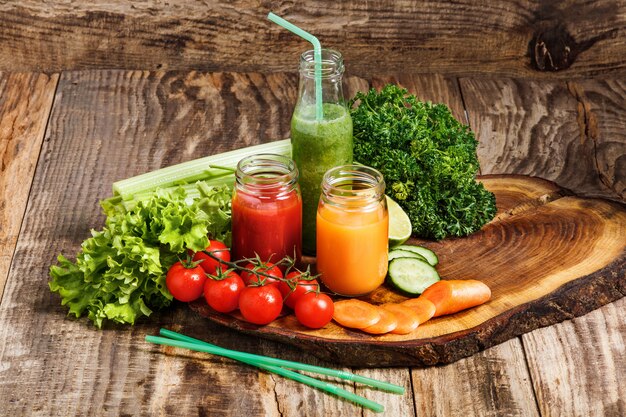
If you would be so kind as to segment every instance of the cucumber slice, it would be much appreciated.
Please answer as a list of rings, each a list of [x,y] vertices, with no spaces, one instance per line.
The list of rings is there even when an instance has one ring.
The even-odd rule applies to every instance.
[[[438,258],[436,254],[432,251],[424,247],[419,246],[407,245],[401,245],[393,249],[396,250],[401,250],[410,251],[418,254],[424,257],[428,262],[432,266],[436,266],[438,263]]]
[[[404,250],[398,249],[394,249],[389,252],[388,256],[388,260],[390,263],[393,259],[403,257],[411,258],[415,258],[421,260],[425,262],[428,262],[426,258],[423,256],[415,252]]]
[[[441,280],[435,268],[428,263],[415,258],[403,257],[392,259],[389,265],[388,274],[389,280],[395,287],[404,292],[413,295],[419,295],[427,288],[436,282]]]

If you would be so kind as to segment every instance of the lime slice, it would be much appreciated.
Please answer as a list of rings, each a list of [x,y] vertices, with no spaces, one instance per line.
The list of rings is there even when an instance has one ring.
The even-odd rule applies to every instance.
[[[411,235],[412,228],[410,220],[408,216],[397,202],[386,196],[389,215],[389,246],[392,247],[403,244]]]

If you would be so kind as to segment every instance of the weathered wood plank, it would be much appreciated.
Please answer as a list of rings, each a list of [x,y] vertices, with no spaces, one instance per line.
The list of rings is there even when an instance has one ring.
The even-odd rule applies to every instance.
[[[446,366],[412,370],[412,379],[414,387],[417,415],[421,416],[539,416],[521,344],[518,337],[488,350]]]
[[[583,80],[568,82],[568,88],[577,100],[578,121],[581,143],[591,141],[594,149],[596,170],[601,183],[624,201],[626,201],[626,83],[622,80]]]
[[[461,79],[461,86],[471,123],[480,141],[479,154],[484,172],[517,172],[552,179],[561,185],[589,195],[598,195],[624,200],[624,173],[619,168],[626,153],[626,142],[621,126],[625,107],[623,83],[612,81],[589,81],[561,83],[539,83],[532,81]],[[622,415],[624,408],[617,376],[624,373],[624,325],[616,316],[623,299],[577,319],[527,334],[522,338],[540,410],[543,415]],[[599,346],[597,339],[608,340],[606,344]]]
[[[65,318],[66,311],[47,287],[49,266],[60,251],[72,256],[92,228],[98,228],[103,220],[96,201],[109,195],[113,180],[199,156],[288,136],[289,120],[295,99],[296,77],[280,75],[185,74],[107,71],[65,73],[61,78],[27,210],[0,311],[0,415],[181,415],[279,415],[279,406],[267,375],[249,367],[218,359],[200,360],[199,356],[145,344],[144,334],[156,334],[159,327],[176,327],[183,332],[227,347],[257,352],[267,345],[269,353],[279,356],[289,349],[240,335],[208,323],[181,304],[133,327],[110,327],[100,332],[80,321]]]
[[[44,132],[51,108],[58,79],[58,74],[51,75],[28,73],[0,73],[0,300],[1,300],[27,202],[31,185],[44,136]]]
[[[443,367],[433,367],[411,370],[411,384],[415,405],[415,415],[521,415],[532,416],[538,414],[535,404],[534,394],[525,381],[529,380],[528,370],[523,359],[523,352],[518,339],[516,338],[478,354]],[[420,99],[444,103],[450,107],[455,117],[465,121],[465,111],[457,80],[440,76],[399,76],[394,80],[386,77],[373,80],[372,85],[377,89],[388,82],[398,82]],[[477,385],[482,388],[479,393],[475,393]],[[378,371],[372,370],[374,374]]]
[[[84,323],[63,318],[64,310],[46,288],[47,269],[57,251],[73,253],[90,228],[102,223],[96,200],[108,195],[113,180],[202,155],[287,136],[297,81],[294,75],[187,74],[105,71],[65,74],[61,82],[18,245],[15,266],[10,275],[0,313],[0,415],[91,415],[100,413],[114,415],[291,415],[313,410],[328,414],[352,415],[357,411],[354,406],[286,381],[228,361],[148,345],[142,341],[144,334],[155,334],[159,327],[168,327],[231,348],[303,360],[298,350],[233,333],[196,316],[182,304],[132,328],[112,327],[100,332],[87,327]],[[537,415],[533,396],[524,382],[528,379],[518,342],[510,342],[447,367],[421,370],[411,378],[420,411],[420,397],[433,406],[424,410],[462,410],[458,413]],[[358,392],[385,404],[389,411],[412,414],[407,397],[397,404],[395,396],[366,390]],[[406,369],[373,371],[371,375],[409,385]],[[448,384],[434,392],[426,388],[441,385],[441,369],[448,381],[457,382],[464,395],[447,396]],[[475,405],[471,389],[483,386],[483,381],[490,381]],[[365,81],[349,80],[347,89],[367,87]]]
[[[318,415],[351,416],[360,414],[360,408],[356,405],[332,395],[327,394],[297,382],[273,375],[267,375],[265,382],[268,387],[264,396],[264,401],[277,403],[280,416]],[[291,360],[344,370],[351,372],[350,368],[340,368],[335,364],[319,361],[308,357],[304,357],[300,354],[289,355]],[[332,378],[325,379],[319,375],[310,374],[310,376],[327,381],[350,392],[355,392],[354,383]],[[372,392],[358,394],[386,405],[386,409],[393,409],[396,400],[395,396],[388,394],[382,401],[373,397]],[[274,398],[268,398],[267,392],[276,394]],[[272,349],[271,355],[276,355],[276,349]],[[281,352],[281,357],[285,357],[285,353]],[[394,374],[393,370],[388,374]]]
[[[598,154],[596,142],[604,140],[609,158],[608,166],[626,154],[626,141],[622,133],[614,139],[615,123],[610,121],[624,112],[624,99],[618,90],[614,98],[619,110],[613,110],[605,116],[596,111],[588,113],[598,120],[608,117],[607,126],[596,124],[595,136],[607,135],[605,139],[587,139],[589,130],[579,128],[579,112],[584,114],[584,109],[579,109],[579,103],[571,91],[578,91],[583,88],[574,83],[568,91],[567,84],[560,82],[543,82],[507,79],[463,79],[460,83],[471,126],[479,141],[478,153],[483,174],[512,173],[536,176],[551,180],[582,195],[620,199],[619,184],[611,181],[623,181],[623,173],[611,172],[607,166],[602,168],[606,173],[602,178],[597,160]],[[598,105],[602,105],[598,97],[594,96]],[[591,105],[589,101],[585,101],[587,107]]]
[[[454,74],[497,74],[509,76],[543,76],[564,78],[612,74],[618,76],[626,73],[626,45],[623,41],[626,30],[626,3],[622,1],[599,1],[570,0],[561,2],[503,1],[488,4],[478,0],[419,2],[408,1],[346,2],[324,1],[278,2],[242,0],[236,2],[216,1],[207,2],[176,0],[165,2],[150,0],[130,3],[120,0],[101,2],[70,2],[59,0],[44,3],[28,0],[3,2],[0,6],[0,69],[57,70],[99,68],[148,69],[194,69],[249,72],[291,71],[296,69],[297,57],[306,46],[300,39],[268,21],[265,16],[271,10],[319,36],[322,45],[338,48],[344,53],[350,74],[356,75],[381,74],[392,71]]]
[[[384,415],[393,416],[401,416],[408,417],[421,415],[415,413],[415,401],[411,379],[410,370],[405,368],[382,368],[377,369],[364,369],[355,372],[359,374],[405,387],[405,395],[392,394],[384,391],[374,389],[361,385],[357,385],[356,393],[381,404],[385,407]],[[380,415],[370,410],[364,410],[363,416],[373,416]]]
[[[522,338],[532,377],[532,381],[542,415],[549,416],[565,415],[572,416],[626,416],[626,386],[623,382],[623,378],[626,373],[626,319],[623,314],[626,308],[626,299],[621,299],[584,316],[553,326],[526,334]]]

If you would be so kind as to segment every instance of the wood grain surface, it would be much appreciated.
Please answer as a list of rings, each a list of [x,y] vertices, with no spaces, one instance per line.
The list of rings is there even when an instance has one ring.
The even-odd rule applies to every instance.
[[[279,416],[371,414],[345,401],[232,361],[144,343],[143,338],[164,326],[229,348],[336,367],[336,363],[323,362],[292,347],[237,333],[197,316],[185,305],[179,304],[132,327],[110,326],[99,332],[82,320],[69,319],[58,298],[47,289],[48,267],[60,251],[72,257],[91,228],[98,228],[104,222],[96,201],[109,195],[112,181],[199,156],[288,136],[290,112],[296,97],[297,77],[293,74],[255,74],[118,71],[64,72],[59,82],[24,217],[0,309],[0,415],[25,416],[114,415],[229,416],[235,414]],[[539,330],[501,344],[450,365],[420,369],[395,368],[357,369],[353,371],[398,383],[410,390],[403,398],[344,383],[346,388],[384,404],[388,415],[551,415],[624,414],[621,385],[605,390],[596,389],[614,383],[623,372],[623,300],[569,322]],[[347,90],[353,92],[384,81],[400,81],[423,97],[448,103],[457,117],[463,116],[464,85],[449,77],[397,74],[367,80],[352,77],[347,80]],[[620,134],[623,82],[609,81],[578,81],[601,130]],[[609,179],[620,176],[620,141],[609,140],[606,145],[596,147],[600,167],[604,156],[608,168],[601,170]],[[574,130],[580,129],[577,97],[566,114],[574,117]],[[0,24],[24,28],[18,13],[11,12],[11,24],[4,18]],[[552,188],[541,203],[562,197]],[[6,107],[2,107],[0,129],[6,129]],[[501,221],[517,213],[502,207]],[[151,2],[133,3],[134,8],[149,10]],[[30,24],[45,32],[45,18]],[[532,82],[513,80],[524,92]],[[0,5],[3,14],[16,6],[6,2]],[[84,29],[74,28],[77,34],[94,29],[87,24]],[[113,43],[102,35],[102,49]],[[289,36],[276,31],[273,35],[287,41]],[[563,90],[574,97],[571,82]],[[618,193],[622,182],[610,180]],[[48,79],[43,75],[27,75],[31,79]],[[26,2],[23,7],[37,9],[37,4]],[[0,62],[6,63],[8,55],[0,53]],[[146,65],[157,58],[146,56]],[[306,7],[306,3],[283,8]],[[521,151],[520,158],[533,157]],[[605,343],[597,350],[597,339]],[[98,34],[108,33],[103,25]]]
[[[214,359],[202,360],[197,356],[152,346],[143,342],[144,334],[155,334],[160,326],[171,327],[175,322],[182,331],[223,345],[256,351],[262,350],[265,343],[206,326],[194,317],[185,306],[179,306],[135,327],[111,327],[97,332],[83,321],[68,320],[58,298],[51,295],[47,286],[49,266],[60,251],[72,256],[92,228],[98,228],[104,222],[96,201],[111,194],[111,183],[117,179],[203,155],[285,136],[293,104],[295,88],[293,77],[225,74],[182,74],[102,71],[66,73],[61,77],[27,211],[0,310],[0,411],[2,415],[181,415],[231,415],[233,409],[244,410],[252,415],[278,415],[276,401],[265,402],[272,390],[266,386],[268,376],[248,367]],[[238,394],[246,386],[246,395]]]
[[[557,83],[494,79],[461,79],[460,83],[471,125],[480,141],[479,156],[483,173],[512,171],[556,179],[563,185],[591,195],[599,195],[624,201],[624,158],[626,154],[624,121],[626,117],[626,105],[623,82],[613,80],[588,80]],[[624,305],[623,299],[572,321],[578,325],[573,328],[569,322],[534,331],[522,337],[537,400],[542,415],[605,415],[616,416],[624,414],[623,394],[619,395],[620,384],[612,383],[623,372],[625,352],[623,345],[624,331],[621,311],[614,306]],[[595,329],[604,343],[600,344],[590,336],[588,329]],[[570,330],[570,337],[563,337],[563,329]],[[518,90],[511,95],[510,88]],[[596,317],[603,318],[599,325]]]
[[[603,186],[602,189],[605,194],[616,196],[626,202],[626,83],[622,80],[583,80],[568,82],[568,89],[578,102],[577,108],[578,114],[579,135],[581,143],[592,142],[593,148],[595,170]]]
[[[439,367],[431,367],[411,370],[410,380],[414,398],[416,415],[455,415],[457,410],[469,416],[478,416],[490,413],[497,415],[535,415],[525,410],[531,410],[534,403],[534,394],[523,381],[530,379],[525,363],[518,360],[524,353],[518,340],[510,340],[453,364]],[[387,83],[399,83],[420,99],[444,103],[450,107],[454,116],[463,122],[467,121],[458,82],[455,78],[438,75],[415,75],[411,73],[398,73],[394,75],[377,77],[371,80],[372,87],[380,88]],[[361,371],[371,376],[385,379],[389,369],[375,368]],[[478,392],[476,386],[486,387]],[[455,395],[448,394],[455,391]]]
[[[2,296],[29,195],[31,185],[40,151],[49,114],[51,109],[58,76],[54,75],[19,73],[0,73],[0,301]]]
[[[299,324],[293,315],[287,315],[266,326],[255,326],[245,322],[238,313],[226,315],[212,311],[203,300],[193,303],[193,309],[215,321],[236,329],[296,345],[320,357],[353,366],[420,366],[451,362],[529,331],[586,313],[625,295],[626,259],[626,206],[597,199],[582,199],[554,190],[554,184],[532,177],[486,176],[481,179],[487,189],[494,192],[499,203],[497,218],[472,235],[462,238],[420,243],[434,251],[440,260],[436,268],[443,279],[473,279],[482,281],[491,288],[492,297],[487,304],[462,312],[429,320],[407,335],[386,334],[374,336],[331,323],[318,330],[308,330]],[[374,304],[403,301],[408,298],[386,286],[382,286],[363,299]]]
[[[182,303],[133,327],[109,326],[102,331],[65,317],[66,311],[47,287],[47,270],[57,253],[73,254],[92,228],[104,222],[96,201],[110,194],[111,181],[198,156],[288,136],[288,128],[295,97],[295,78],[291,75],[187,74],[105,71],[65,73],[61,78],[28,207],[0,313],[0,415],[31,416],[107,415],[230,416],[236,414],[283,416],[312,412],[348,416],[361,411],[354,404],[232,361],[143,343],[144,335],[157,333],[159,327],[165,327],[230,348],[337,367],[331,363],[322,363],[296,349],[238,334],[216,325],[209,325]],[[389,410],[409,410],[413,403],[410,396],[401,399],[405,405],[401,407],[396,396],[380,393],[377,399]],[[408,384],[408,369],[394,369],[384,373],[384,378]],[[350,78],[347,88],[361,88],[364,81]],[[350,383],[344,388],[356,390]]]
[[[461,79],[460,84],[464,100],[469,116],[469,122],[479,141],[478,154],[483,174],[502,173],[514,173],[532,175],[551,180],[582,195],[595,196],[623,200],[626,170],[621,169],[626,151],[626,135],[622,128],[626,114],[626,97],[621,83],[576,83],[552,82],[525,81],[510,79]],[[588,85],[590,98],[586,96],[584,87]]]
[[[307,46],[302,40],[267,20],[267,12],[273,11],[318,36],[322,45],[342,50],[351,74],[361,76],[394,72],[442,73],[456,75],[497,74],[501,76],[556,77],[567,79],[584,76],[611,75],[617,77],[626,73],[626,44],[623,40],[626,33],[626,3],[622,0],[544,2],[503,0],[487,4],[479,0],[415,2],[409,0],[368,2],[304,1],[296,2],[239,0],[235,2],[221,1],[147,0],[131,3],[121,0],[110,0],[105,2],[23,1],[10,0],[0,3],[0,69],[50,71],[111,68],[126,69],[199,69],[215,71],[259,72],[294,71],[297,57]]]
[[[621,381],[626,372],[626,320],[623,314],[626,308],[626,299],[622,299],[589,314],[557,325],[524,335],[522,339],[526,350],[534,388],[542,415],[599,416],[621,416],[626,414],[626,388]]]
[[[449,365],[425,368],[416,368],[411,371],[416,399],[417,415],[440,416],[540,416],[535,400],[520,339],[513,339],[500,345]]]

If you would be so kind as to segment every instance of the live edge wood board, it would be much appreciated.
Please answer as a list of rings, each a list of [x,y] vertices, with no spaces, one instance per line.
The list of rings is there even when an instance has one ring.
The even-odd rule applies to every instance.
[[[432,242],[412,240],[434,250],[440,258],[438,270],[443,279],[480,279],[492,288],[492,299],[482,306],[426,322],[410,334],[375,336],[341,327],[332,322],[320,330],[309,330],[300,325],[293,314],[286,314],[268,326],[256,326],[243,321],[240,315],[225,315],[214,312],[202,301],[190,304],[194,310],[213,321],[240,331],[295,345],[321,358],[351,366],[368,367],[393,366],[427,366],[455,361],[529,331],[587,313],[626,294],[626,208],[623,204],[600,199],[580,198],[548,181],[526,176],[493,175],[480,178],[486,187],[496,194],[498,210],[496,217],[480,231],[468,237]],[[392,301],[403,301],[405,297],[384,286],[363,299],[376,304]]]

